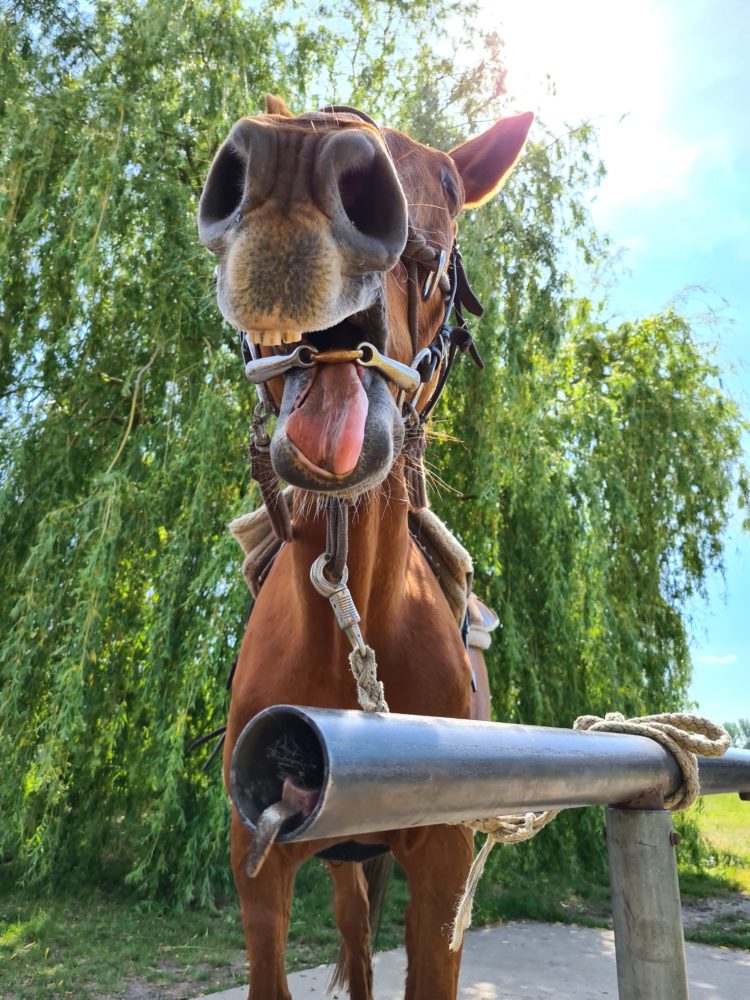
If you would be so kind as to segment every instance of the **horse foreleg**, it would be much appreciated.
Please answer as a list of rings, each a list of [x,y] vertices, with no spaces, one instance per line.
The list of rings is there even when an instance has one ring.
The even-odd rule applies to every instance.
[[[250,981],[248,1000],[291,1000],[285,972],[285,954],[295,876],[297,869],[309,852],[296,846],[276,846],[271,849],[259,873],[252,879],[246,874],[246,861],[253,837],[233,810],[231,826],[231,860],[234,879],[239,897],[243,927],[249,961]]]
[[[473,858],[473,834],[466,827],[441,825],[417,830],[403,831],[391,845],[394,855],[405,871],[409,883],[410,900],[406,913],[406,946],[408,961],[405,1000],[455,1000],[461,959],[461,952],[450,952],[449,947],[453,916]]]
[[[333,986],[348,986],[350,1000],[372,1000],[372,970],[370,946],[370,916],[367,885],[361,864],[346,862],[328,864],[329,870],[333,884],[335,920],[341,936],[341,952],[332,982]]]

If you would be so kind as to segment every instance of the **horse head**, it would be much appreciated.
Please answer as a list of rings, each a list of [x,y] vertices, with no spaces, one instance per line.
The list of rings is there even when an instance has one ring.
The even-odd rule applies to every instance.
[[[483,134],[445,153],[421,144],[394,130],[381,128],[360,111],[340,107],[294,116],[278,98],[268,97],[264,114],[239,120],[214,158],[201,199],[198,218],[200,239],[217,256],[217,298],[223,317],[247,337],[249,354],[272,375],[265,399],[279,415],[271,440],[271,458],[278,477],[306,490],[351,498],[377,486],[387,476],[404,443],[404,416],[416,392],[414,366],[443,324],[451,285],[445,272],[456,236],[459,211],[480,205],[499,189],[522,149],[532,118],[529,113],[500,121]],[[432,364],[418,398],[426,402],[441,373]]]

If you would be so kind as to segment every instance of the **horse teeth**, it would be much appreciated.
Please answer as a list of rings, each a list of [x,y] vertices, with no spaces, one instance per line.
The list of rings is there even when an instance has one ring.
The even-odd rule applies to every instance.
[[[276,346],[282,343],[282,335],[280,331],[276,330],[267,331],[251,330],[249,336],[252,342],[261,346]]]
[[[296,330],[249,330],[248,335],[251,342],[263,346],[271,347],[280,345],[283,343],[297,343],[300,339],[300,333]]]

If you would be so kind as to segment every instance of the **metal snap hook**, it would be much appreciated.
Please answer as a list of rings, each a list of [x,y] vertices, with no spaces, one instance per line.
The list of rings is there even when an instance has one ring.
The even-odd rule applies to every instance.
[[[317,592],[323,596],[329,599],[337,592],[346,586],[348,578],[348,568],[345,564],[340,580],[335,583],[332,582],[326,577],[324,572],[329,560],[328,554],[324,551],[313,563],[310,570],[310,578],[313,585]]]

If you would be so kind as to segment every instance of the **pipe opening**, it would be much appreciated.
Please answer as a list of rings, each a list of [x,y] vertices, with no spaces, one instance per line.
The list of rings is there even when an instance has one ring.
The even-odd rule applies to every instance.
[[[310,822],[317,811],[327,775],[327,764],[321,742],[314,727],[301,717],[288,710],[283,713],[270,709],[251,721],[242,732],[233,752],[230,774],[230,795],[243,822],[253,830],[262,811],[283,799],[289,801],[290,788],[297,793],[295,802],[314,802],[313,808],[303,808],[283,823],[280,837]]]

